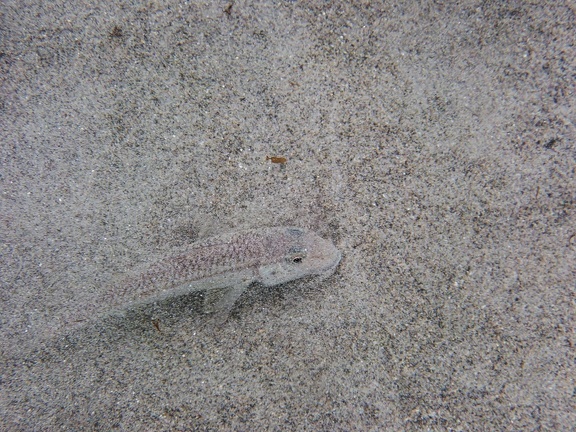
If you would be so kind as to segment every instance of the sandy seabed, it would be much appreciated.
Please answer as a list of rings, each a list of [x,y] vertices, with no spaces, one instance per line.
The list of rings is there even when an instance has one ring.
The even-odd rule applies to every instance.
[[[435,430],[574,430],[576,419],[576,122],[576,8],[571,1],[354,2],[294,1],[244,2],[137,2],[112,5],[107,2],[4,0],[0,7],[0,422],[5,431],[52,430]],[[195,293],[101,317],[109,306],[101,295],[125,277],[203,237],[226,231],[277,225],[303,226],[333,240],[344,256],[335,274],[324,280],[308,279],[270,288],[254,285],[241,298],[227,322],[217,329],[206,326]],[[95,318],[85,325],[74,324],[89,309]]]

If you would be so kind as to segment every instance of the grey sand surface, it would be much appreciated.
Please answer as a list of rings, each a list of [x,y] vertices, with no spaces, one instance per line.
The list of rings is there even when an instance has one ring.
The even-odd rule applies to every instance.
[[[6,0],[0,6],[0,420],[3,430],[572,430],[576,421],[575,343],[576,219],[575,143],[576,19],[572,2],[172,2],[26,2]],[[73,329],[68,324],[90,305],[100,304],[106,288],[196,240],[222,231],[291,224],[311,229],[334,242],[344,256],[335,274],[324,280],[311,278],[271,288],[254,285],[243,296],[222,328],[210,329],[198,307],[199,293],[127,310]],[[286,164],[272,163],[266,156],[286,157]]]

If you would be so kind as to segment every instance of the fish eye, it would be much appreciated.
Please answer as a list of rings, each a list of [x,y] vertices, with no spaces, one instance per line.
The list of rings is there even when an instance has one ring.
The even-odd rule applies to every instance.
[[[301,264],[304,260],[306,258],[307,254],[305,249],[298,248],[294,248],[292,249],[291,249],[288,256],[287,255],[287,260],[289,263],[296,264]]]

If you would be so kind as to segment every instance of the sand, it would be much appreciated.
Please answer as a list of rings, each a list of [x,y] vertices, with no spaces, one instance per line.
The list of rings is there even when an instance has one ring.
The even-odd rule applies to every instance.
[[[4,0],[0,6],[0,418],[1,430],[326,430],[574,430],[576,419],[576,145],[576,9],[572,2],[300,2],[152,2],[130,3]],[[289,224],[309,228],[334,241],[344,257],[335,274],[324,280],[311,278],[271,288],[251,286],[222,327],[211,328],[197,306],[199,294],[185,295],[74,325],[75,316],[98,303],[109,286],[198,239],[225,231]],[[266,157],[286,158],[283,164]]]

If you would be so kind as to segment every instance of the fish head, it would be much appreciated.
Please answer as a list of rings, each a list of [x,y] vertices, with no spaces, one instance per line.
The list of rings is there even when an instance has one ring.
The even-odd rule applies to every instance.
[[[289,227],[280,229],[277,235],[273,249],[277,251],[277,258],[273,262],[259,266],[259,281],[266,286],[271,286],[287,282],[311,275],[320,275],[327,277],[334,272],[341,259],[341,254],[331,241],[322,238],[313,232],[299,228]]]

